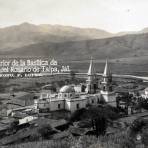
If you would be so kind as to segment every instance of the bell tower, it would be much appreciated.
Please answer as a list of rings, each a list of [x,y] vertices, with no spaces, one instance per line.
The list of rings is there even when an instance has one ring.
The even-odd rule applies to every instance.
[[[88,70],[86,84],[87,84],[86,88],[86,92],[90,94],[92,94],[96,93],[97,86],[96,77],[95,69],[93,64],[93,60],[91,56],[91,58],[89,68]]]
[[[102,74],[101,88],[101,92],[100,90],[101,95],[105,102],[112,102],[116,101],[115,94],[112,88],[112,76],[108,62],[108,60],[106,60],[106,62],[103,75]]]

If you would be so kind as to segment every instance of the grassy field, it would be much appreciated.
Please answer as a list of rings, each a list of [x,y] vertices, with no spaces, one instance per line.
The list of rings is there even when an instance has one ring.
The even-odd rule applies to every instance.
[[[131,57],[127,58],[113,59],[109,59],[110,66],[112,73],[121,74],[131,74],[147,76],[148,74],[148,65],[147,67],[148,61],[148,56],[143,56],[141,57]],[[74,61],[68,62],[67,60],[66,64],[68,64],[72,70],[83,72],[87,72],[89,65],[90,60],[84,60],[82,61]],[[94,63],[96,71],[97,72],[103,72],[105,64],[105,60],[94,59]],[[63,63],[65,63],[64,61]]]
[[[13,145],[7,146],[3,148],[7,148],[27,148],[34,148],[32,147],[41,148],[144,148],[144,145],[141,143],[139,143],[135,145],[132,140],[127,138],[126,132],[119,132],[121,133],[117,133],[114,135],[107,137],[106,136],[97,138],[93,136],[84,136],[77,138],[70,136],[68,138],[61,140],[51,140],[39,141],[26,143]]]

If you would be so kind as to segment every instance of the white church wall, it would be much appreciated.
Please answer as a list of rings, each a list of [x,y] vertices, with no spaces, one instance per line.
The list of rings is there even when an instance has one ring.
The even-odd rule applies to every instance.
[[[65,109],[69,111],[70,111],[71,107],[71,105],[70,101],[66,100],[65,101]]]
[[[87,99],[80,100],[76,99],[78,100],[75,99],[71,99],[73,100],[66,100],[66,109],[72,112],[73,112],[79,109],[84,108],[85,108],[87,103]]]
[[[65,109],[65,101],[63,100],[52,100],[50,103],[50,111],[58,110]]]
[[[99,96],[89,96],[88,103],[92,105],[94,105],[98,104],[98,102]]]
[[[50,108],[50,102],[49,102],[46,100],[38,100],[37,107],[37,108],[42,109],[46,109]]]
[[[116,96],[114,92],[110,92],[112,93],[103,93],[101,94],[104,100],[110,105],[116,107]]]

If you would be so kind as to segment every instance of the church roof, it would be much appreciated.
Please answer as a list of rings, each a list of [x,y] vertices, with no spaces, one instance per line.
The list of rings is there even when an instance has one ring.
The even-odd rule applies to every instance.
[[[104,70],[103,76],[109,76],[111,73],[108,63],[108,60],[106,60],[106,62]]]
[[[93,59],[91,57],[89,69],[87,75],[94,75],[95,74],[95,70],[93,62]]]
[[[66,85],[62,87],[59,92],[62,93],[68,93],[75,92],[74,87],[70,85]]]

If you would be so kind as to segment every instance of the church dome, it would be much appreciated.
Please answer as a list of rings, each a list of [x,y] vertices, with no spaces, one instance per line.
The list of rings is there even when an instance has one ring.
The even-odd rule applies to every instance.
[[[72,86],[66,85],[62,87],[59,92],[62,93],[70,93],[75,92],[74,87]]]

